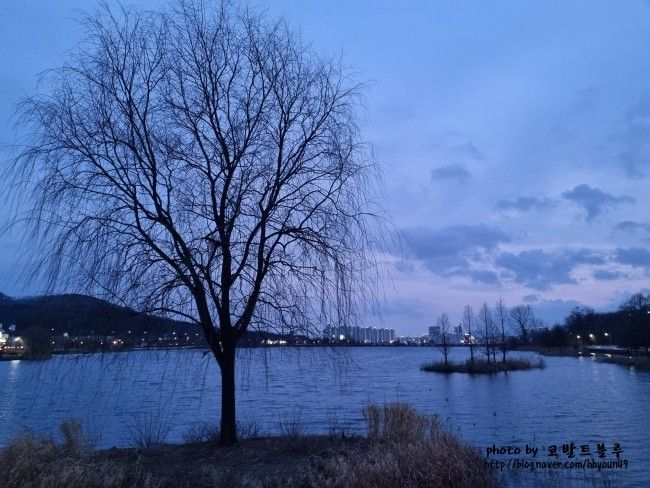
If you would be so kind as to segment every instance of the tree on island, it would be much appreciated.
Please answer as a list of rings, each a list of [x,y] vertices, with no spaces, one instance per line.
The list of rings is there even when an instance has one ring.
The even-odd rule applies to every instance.
[[[505,365],[506,362],[507,344],[507,334],[506,332],[509,327],[509,313],[507,308],[501,296],[497,301],[495,307],[496,322],[500,332],[500,344],[502,355],[502,361]]]
[[[470,363],[473,364],[474,362],[474,349],[475,347],[473,335],[473,311],[471,305],[465,305],[463,312],[463,319],[462,323],[463,329],[467,331],[470,351]]]
[[[439,319],[437,320],[437,324],[440,330],[440,341],[438,346],[443,355],[445,367],[448,367],[449,363],[448,359],[451,342],[451,327],[447,313],[443,313]]]
[[[491,363],[491,356],[493,345],[493,341],[494,323],[491,311],[486,302],[481,307],[479,314],[479,320],[481,325],[483,338],[484,350],[487,360],[487,364]]]
[[[86,39],[64,66],[45,74],[45,93],[22,101],[20,121],[27,130],[23,149],[11,169],[16,207],[28,210],[15,216],[13,225],[28,224],[27,244],[31,243],[33,272],[46,278],[50,290],[75,288],[113,299],[137,309],[198,323],[221,372],[221,444],[237,442],[235,402],[235,360],[238,341],[248,329],[311,333],[324,324],[346,324],[354,318],[358,300],[374,282],[367,273],[374,268],[370,231],[376,223],[373,190],[377,172],[356,124],[362,86],[350,81],[350,74],[339,61],[314,54],[283,21],[270,22],[261,14],[226,0],[221,3],[185,0],[163,11],[147,12],[135,9],[103,10],[85,19]]]

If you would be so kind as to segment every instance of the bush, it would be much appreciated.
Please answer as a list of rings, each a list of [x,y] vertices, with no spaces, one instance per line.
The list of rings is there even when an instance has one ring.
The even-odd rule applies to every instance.
[[[255,438],[259,437],[260,429],[259,425],[255,422],[238,422],[237,427],[237,434],[239,439],[248,439]]]
[[[373,440],[384,440],[402,442],[411,442],[426,439],[438,431],[440,424],[437,416],[427,416],[419,413],[410,405],[402,403],[392,403],[381,406],[374,404],[366,405],[362,411],[367,425],[368,437]]]
[[[170,432],[171,428],[165,418],[160,414],[148,414],[138,414],[134,415],[131,424],[127,426],[130,440],[132,445],[141,448],[156,446],[163,444],[166,440]]]
[[[183,442],[187,444],[191,444],[205,442],[218,442],[220,433],[218,426],[207,422],[202,422],[191,426],[183,436]]]
[[[281,435],[286,437],[297,438],[305,435],[305,429],[301,419],[301,411],[295,410],[280,416],[278,424],[278,430]]]

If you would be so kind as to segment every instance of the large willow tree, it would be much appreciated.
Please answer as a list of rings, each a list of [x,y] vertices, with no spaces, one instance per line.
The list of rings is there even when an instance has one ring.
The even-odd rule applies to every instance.
[[[27,136],[12,169],[19,207],[28,210],[16,216],[16,222],[27,223],[34,267],[45,274],[51,287],[74,288],[119,300],[139,310],[155,312],[199,323],[221,372],[221,442],[236,443],[235,362],[237,342],[248,329],[309,332],[329,324],[350,323],[358,297],[368,285],[367,272],[372,266],[369,235],[374,170],[356,123],[361,91],[338,61],[317,55],[284,23],[229,2],[217,3],[188,0],[166,10],[147,12],[136,9],[103,10],[85,19],[86,38],[64,66],[45,74],[43,93],[23,101],[20,111]]]

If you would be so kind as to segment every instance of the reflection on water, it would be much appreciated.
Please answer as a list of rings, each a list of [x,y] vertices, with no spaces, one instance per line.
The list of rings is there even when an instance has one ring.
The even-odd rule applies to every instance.
[[[650,391],[650,374],[611,364],[600,364],[589,358],[546,358],[547,369],[486,376],[446,375],[420,372],[419,365],[440,355],[433,348],[349,348],[337,350],[305,349],[253,349],[240,351],[238,367],[238,417],[243,422],[256,422],[264,433],[276,431],[283,420],[299,418],[307,430],[326,433],[333,422],[350,434],[363,432],[362,405],[367,402],[408,401],[422,411],[439,414],[449,427],[481,449],[494,444],[547,444],[619,442],[630,465],[630,473],[639,479],[650,470],[650,451],[646,446]],[[219,382],[217,366],[209,355],[197,350],[144,352],[82,356],[61,356],[43,362],[0,362],[0,444],[17,434],[24,426],[37,431],[53,431],[61,420],[76,416],[95,434],[101,435],[101,446],[125,445],[130,442],[129,427],[142,412],[164,418],[171,428],[169,440],[177,442],[194,422],[218,422]],[[456,348],[451,356],[459,360],[466,352]]]

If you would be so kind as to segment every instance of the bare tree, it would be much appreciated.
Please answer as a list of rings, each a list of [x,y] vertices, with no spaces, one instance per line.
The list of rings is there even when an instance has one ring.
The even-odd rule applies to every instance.
[[[450,345],[451,326],[447,314],[443,313],[439,319],[438,318],[437,324],[440,330],[440,342],[438,347],[443,354],[445,366],[448,366],[448,358]]]
[[[18,204],[30,209],[16,216],[13,223],[26,222],[31,230],[26,239],[36,249],[33,269],[45,272],[50,288],[75,288],[109,297],[142,311],[150,311],[198,323],[221,372],[221,443],[236,443],[235,360],[237,341],[250,329],[310,333],[324,324],[349,324],[355,317],[357,299],[374,283],[367,273],[374,265],[369,229],[375,225],[372,187],[377,173],[356,124],[362,86],[351,83],[346,69],[336,60],[326,59],[311,51],[283,21],[270,22],[262,15],[228,1],[183,0],[170,9],[152,13],[127,8],[114,13],[107,8],[86,19],[87,40],[64,66],[46,75],[47,93],[23,101],[20,118],[29,133],[23,150],[11,169]]]
[[[473,335],[473,311],[471,305],[466,305],[463,311],[463,322],[462,320],[463,329],[466,330],[469,337],[470,359],[470,363],[473,364],[474,362],[474,347],[475,347]]]
[[[484,303],[481,308],[479,314],[479,319],[482,327],[483,333],[483,337],[485,352],[487,359],[488,364],[492,363],[491,362],[490,354],[491,352],[493,339],[492,335],[494,326],[491,312],[487,303]]]
[[[530,331],[535,321],[531,305],[517,305],[511,309],[510,316],[518,330],[522,341],[525,345],[528,343]]]
[[[506,332],[509,326],[510,319],[508,310],[501,296],[496,303],[495,308],[496,319],[498,326],[500,330],[500,343],[502,354],[502,362],[505,363],[506,361],[507,345],[507,337]]]

